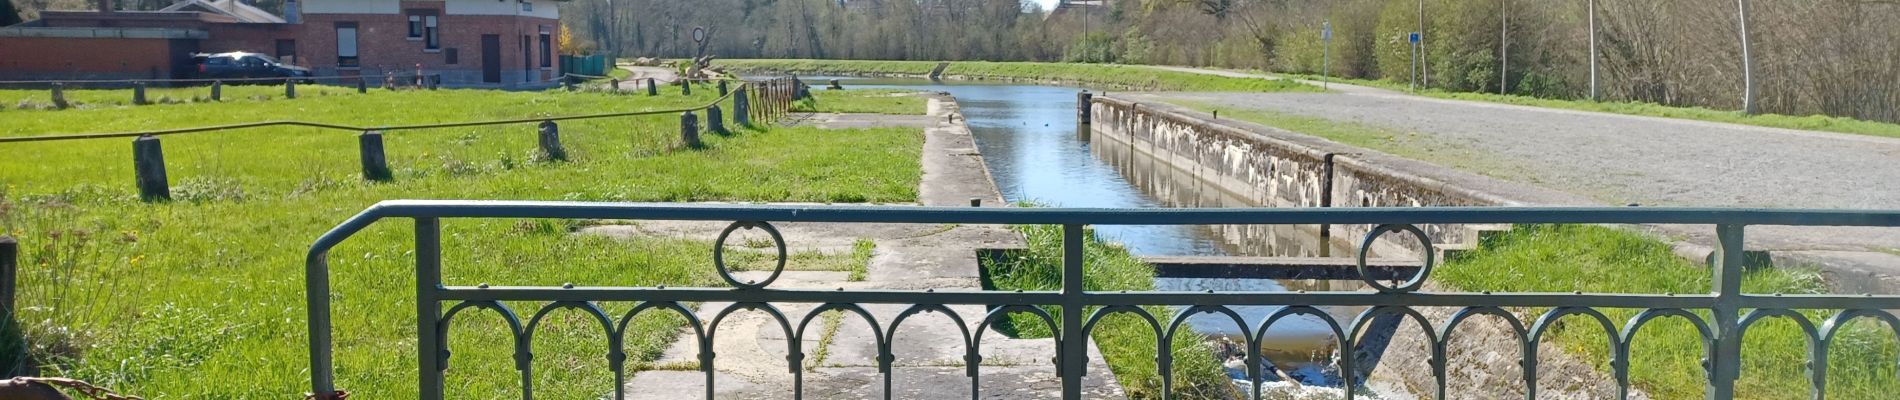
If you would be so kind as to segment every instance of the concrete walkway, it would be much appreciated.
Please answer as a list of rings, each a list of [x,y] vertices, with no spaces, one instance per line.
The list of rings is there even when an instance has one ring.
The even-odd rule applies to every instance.
[[[1610,205],[1881,209],[1900,208],[1900,139],[1720,123],[1431,98],[1372,88],[1334,84],[1335,93],[1149,93],[1130,96],[1154,101],[1211,104],[1230,110],[1253,110],[1342,121],[1385,129],[1397,136],[1393,140],[1421,160],[1447,166],[1489,165],[1473,172],[1585,196]],[[1840,292],[1900,293],[1900,229],[1753,227],[1747,233],[1748,249],[1773,251],[1777,263],[1821,265]],[[1665,227],[1666,234],[1706,245],[1713,242],[1711,227]],[[1228,76],[1279,79],[1266,75],[1172,67],[1164,69]]]
[[[627,91],[641,91],[645,90],[646,81],[651,78],[661,85],[677,82],[679,78],[677,71],[671,68],[661,67],[651,67],[622,65],[617,67],[630,72],[630,77],[622,81],[617,89]]]
[[[843,224],[777,224],[791,251],[849,252],[857,239],[871,240],[876,246],[863,282],[848,282],[846,272],[786,271],[772,284],[772,288],[819,288],[911,290],[981,290],[976,253],[979,248],[1019,248],[1025,245],[1020,236],[1006,227],[990,225]],[[973,197],[989,207],[1003,204],[955,104],[946,97],[931,100],[929,117],[900,116],[820,115],[811,120],[839,122],[841,126],[917,126],[925,128],[924,173],[920,191],[923,206],[967,207]],[[893,339],[893,397],[909,399],[970,399],[971,381],[966,374],[962,330],[973,330],[986,313],[983,306],[950,306],[964,322],[962,329],[941,314],[919,314],[905,320]],[[790,398],[794,382],[786,356],[789,343],[776,320],[761,312],[738,312],[724,321],[715,335],[715,391],[718,398]],[[863,320],[854,314],[847,314],[835,323],[817,317],[803,339],[803,394],[808,398],[877,398],[883,395],[883,376],[878,371],[876,340]],[[984,398],[1060,398],[1060,381],[1052,361],[1056,354],[1053,339],[1010,339],[990,330],[981,333],[981,392]],[[634,374],[624,391],[632,399],[675,400],[705,396],[705,372],[697,370],[697,339],[687,330],[656,364],[659,368]],[[595,227],[583,231],[591,234],[683,237],[711,241],[726,224],[719,223],[644,221],[629,225]],[[1089,375],[1084,384],[1090,398],[1123,398],[1124,394],[1092,345]],[[908,305],[866,305],[884,331]],[[775,304],[795,326],[815,307],[809,304]],[[707,322],[731,303],[703,303],[696,312]],[[741,273],[763,276],[765,272]]]

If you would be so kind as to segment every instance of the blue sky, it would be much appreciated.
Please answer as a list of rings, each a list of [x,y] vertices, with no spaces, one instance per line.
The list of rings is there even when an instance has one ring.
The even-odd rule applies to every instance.
[[[1038,3],[1041,5],[1043,10],[1048,10],[1054,7],[1060,0],[1033,0],[1032,2]]]

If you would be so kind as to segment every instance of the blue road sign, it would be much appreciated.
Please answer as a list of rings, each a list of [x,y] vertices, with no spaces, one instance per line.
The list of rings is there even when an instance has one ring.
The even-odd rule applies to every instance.
[[[1421,42],[1421,37],[1420,33],[1416,32],[1411,32],[1408,38],[1409,42],[1415,44]]]
[[[1329,41],[1332,39],[1332,28],[1329,22],[1324,22],[1322,28],[1322,40]]]

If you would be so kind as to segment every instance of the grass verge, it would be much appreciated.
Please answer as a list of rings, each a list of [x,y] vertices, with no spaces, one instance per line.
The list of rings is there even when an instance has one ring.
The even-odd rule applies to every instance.
[[[1091,333],[1097,347],[1129,398],[1140,399],[1161,398],[1161,377],[1156,364],[1157,337],[1146,321],[1132,315],[1117,314],[1100,321]],[[1038,291],[1061,290],[1062,232],[1059,226],[1017,226],[1017,230],[1027,236],[1029,247],[1001,261],[984,260],[983,267],[993,290],[1019,290]],[[1172,344],[1170,351],[1174,360],[1174,398],[1199,399],[1235,399],[1238,395],[1201,335],[1183,331]],[[1105,245],[1090,231],[1085,241],[1085,260],[1084,286],[1087,291],[1154,291],[1154,269],[1119,247]],[[1027,314],[1012,314],[1007,325],[998,328],[1019,337],[1048,337],[1053,333],[1040,319]],[[1175,311],[1164,307],[1146,307],[1164,325]],[[1060,321],[1061,310],[1054,307],[1044,308]]]
[[[376,184],[359,179],[354,133],[288,128],[163,137],[176,201],[152,204],[136,201],[126,140],[0,144],[0,228],[24,243],[20,314],[50,375],[70,376],[149,398],[285,398],[308,390],[302,252],[317,235],[371,204],[384,199],[512,199],[622,201],[914,202],[920,171],[921,131],[907,128],[822,131],[812,128],[739,129],[732,135],[703,134],[704,149],[677,148],[678,115],[563,122],[560,129],[570,162],[538,160],[533,124],[393,132],[386,138],[395,181]],[[276,119],[379,125],[674,108],[710,102],[713,89],[651,97],[593,93],[444,90],[317,98],[281,103],[216,103],[38,113],[0,126],[0,135],[13,136],[163,128]],[[444,281],[451,285],[628,285],[719,286],[709,266],[710,242],[654,238],[617,239],[571,233],[567,222],[499,220],[444,220]],[[414,398],[416,361],[412,237],[405,220],[374,225],[334,250],[331,256],[338,385],[362,398]],[[534,337],[536,394],[549,398],[596,398],[613,390],[600,328],[582,313],[553,313]],[[490,311],[459,314],[450,334],[449,396],[459,398],[519,397],[520,385],[503,319]],[[625,345],[631,361],[655,359],[673,339],[681,320],[657,312],[634,321]],[[854,255],[795,258],[793,268],[833,268]],[[606,303],[600,305],[617,318],[632,304]],[[542,304],[510,303],[525,318]]]
[[[1434,273],[1432,280],[1465,291],[1632,293],[1709,293],[1711,278],[1708,268],[1676,257],[1667,245],[1634,232],[1606,227],[1567,225],[1530,225],[1517,228],[1483,244],[1480,249],[1449,262]],[[1702,342],[1692,325],[1679,319],[1661,319],[1644,326],[1632,348],[1631,383],[1658,399],[1702,399],[1706,380],[1701,366]],[[1737,399],[1783,399],[1807,397],[1810,389],[1803,366],[1806,360],[1806,338],[1797,325],[1782,319],[1770,319],[1751,327],[1744,338],[1742,376],[1737,385]],[[1827,393],[1830,398],[1873,399],[1900,391],[1900,381],[1896,381],[1894,334],[1878,324],[1858,320],[1840,333],[1830,350]],[[1803,268],[1783,268],[1754,271],[1744,277],[1744,293],[1824,293],[1826,289],[1818,273]],[[1553,344],[1609,372],[1607,340],[1595,323],[1565,319],[1570,323],[1555,326]],[[1641,310],[1599,309],[1620,325]],[[1818,325],[1832,314],[1809,310],[1802,313]],[[1706,320],[1709,312],[1699,312]]]
[[[915,91],[891,89],[825,90],[814,87],[810,98],[793,103],[792,111],[799,112],[840,113],[863,113],[901,115],[922,115],[927,113],[927,99]]]
[[[1143,90],[1256,92],[1322,91],[1317,87],[1281,80],[1227,77],[1156,69],[1143,66],[1096,64],[952,61],[943,76],[983,79],[1000,79],[1063,82]],[[747,60],[720,60],[720,64],[737,70],[772,71],[806,74],[881,74],[926,75],[936,66],[937,62],[915,61],[812,60],[783,60],[751,59]]]

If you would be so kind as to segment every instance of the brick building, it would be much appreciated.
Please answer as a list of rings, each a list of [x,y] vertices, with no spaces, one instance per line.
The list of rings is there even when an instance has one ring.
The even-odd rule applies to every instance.
[[[273,54],[288,63],[308,67],[318,76],[380,76],[391,73],[442,73],[444,85],[490,87],[538,87],[551,85],[559,70],[559,13],[554,0],[290,0],[285,3],[283,15],[274,15],[236,0],[183,0],[160,11],[118,11],[111,0],[97,0],[98,9],[85,11],[48,11],[38,20],[0,29],[0,79],[147,79],[188,78],[192,73],[190,54],[243,51]]]

